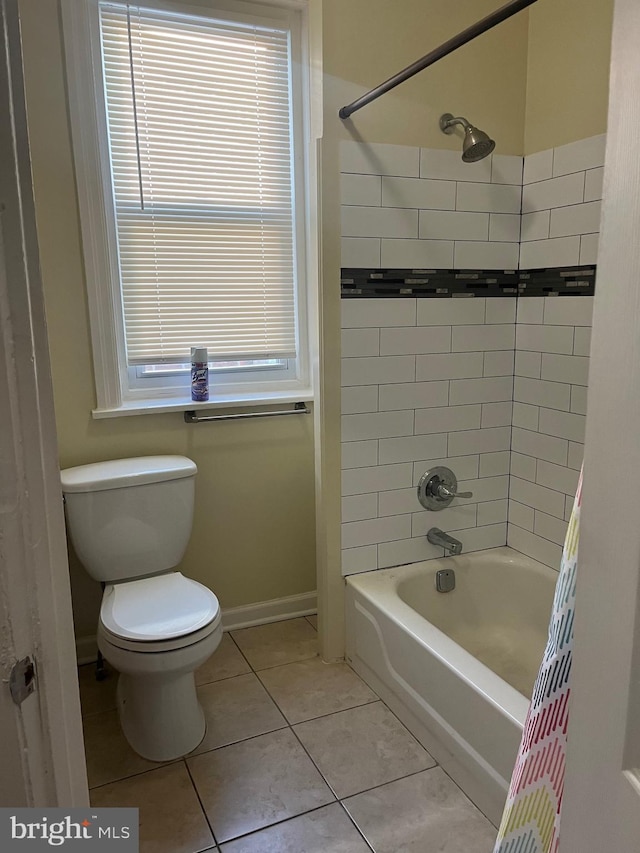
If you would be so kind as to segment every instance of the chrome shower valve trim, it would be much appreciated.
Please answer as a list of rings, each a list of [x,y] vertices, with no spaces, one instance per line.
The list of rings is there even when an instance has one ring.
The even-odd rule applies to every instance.
[[[439,511],[449,506],[455,498],[469,499],[473,497],[473,492],[457,492],[457,479],[454,473],[449,468],[442,466],[437,466],[424,473],[419,482],[417,489],[418,500],[424,508],[433,511]]]

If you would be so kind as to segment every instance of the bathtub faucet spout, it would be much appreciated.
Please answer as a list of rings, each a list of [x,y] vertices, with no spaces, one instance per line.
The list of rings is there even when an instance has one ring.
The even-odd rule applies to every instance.
[[[443,548],[452,555],[457,555],[461,553],[463,547],[461,542],[439,529],[434,527],[429,530],[427,534],[428,541],[432,544]]]

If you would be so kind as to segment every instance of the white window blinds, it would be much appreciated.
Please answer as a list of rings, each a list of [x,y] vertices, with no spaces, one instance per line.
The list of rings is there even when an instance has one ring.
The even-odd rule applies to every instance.
[[[107,110],[127,355],[129,365],[188,361],[191,345],[208,346],[210,359],[229,360],[295,357],[296,345],[295,300],[295,247],[289,31],[281,29],[104,3],[100,9]]]

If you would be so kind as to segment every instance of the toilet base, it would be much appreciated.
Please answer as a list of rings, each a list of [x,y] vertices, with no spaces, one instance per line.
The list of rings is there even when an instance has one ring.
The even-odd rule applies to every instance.
[[[120,723],[124,734],[131,747],[142,757],[152,761],[163,762],[182,757],[197,747],[204,738],[206,727],[204,713],[196,695],[194,672],[189,672],[170,678],[147,678],[120,674],[117,687],[117,701]]]
[[[130,746],[142,757],[152,761],[163,762],[180,758],[195,749],[204,738],[206,727],[204,713],[197,697],[194,671],[214,653],[221,640],[222,628],[219,618],[208,635],[192,644],[162,652],[125,649],[113,644],[100,623],[98,629],[98,645],[103,655],[120,674],[117,687],[117,703],[121,727]]]

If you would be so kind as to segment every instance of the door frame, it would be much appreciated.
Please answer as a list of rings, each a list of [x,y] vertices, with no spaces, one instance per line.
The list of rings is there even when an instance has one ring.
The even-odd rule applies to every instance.
[[[2,734],[3,771],[0,786],[1,806],[85,806],[89,803],[82,731],[71,600],[46,323],[39,266],[23,82],[18,0],[0,0],[0,399],[0,533],[0,722]],[[10,697],[9,680],[13,665],[28,656],[36,663],[36,690],[17,706]]]

